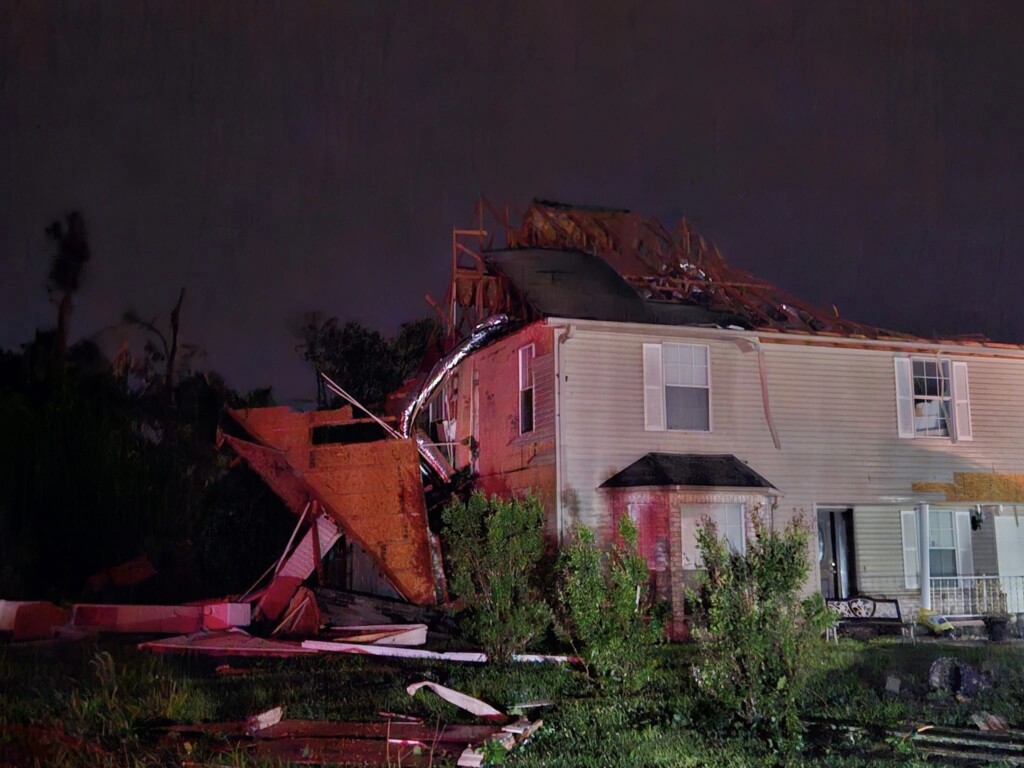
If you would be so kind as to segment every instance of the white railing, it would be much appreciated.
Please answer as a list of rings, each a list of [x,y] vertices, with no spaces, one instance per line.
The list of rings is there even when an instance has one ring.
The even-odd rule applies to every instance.
[[[963,617],[1010,613],[1024,613],[1024,576],[958,576],[954,577],[934,577],[930,578],[932,608],[939,614],[950,617]]]

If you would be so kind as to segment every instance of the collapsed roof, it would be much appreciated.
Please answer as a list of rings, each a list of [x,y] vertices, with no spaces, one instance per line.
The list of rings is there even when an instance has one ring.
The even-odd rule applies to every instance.
[[[329,411],[299,413],[282,406],[228,411],[229,417],[246,432],[244,437],[222,433],[221,439],[263,479],[296,516],[300,516],[308,503],[314,501],[372,560],[385,579],[407,601],[421,605],[434,604],[443,598],[443,579],[438,570],[439,555],[429,529],[427,508],[416,439],[366,434],[376,424],[371,420],[354,418],[350,407]],[[339,440],[332,439],[331,429],[345,431]]]
[[[915,340],[919,337],[841,318],[837,308],[821,309],[744,270],[729,265],[716,246],[703,239],[684,218],[671,230],[658,220],[625,210],[570,205],[537,199],[525,211],[518,226],[511,224],[507,206],[502,213],[484,199],[477,206],[477,228],[453,230],[453,276],[444,308],[432,301],[445,322],[450,343],[458,339],[471,327],[494,313],[506,313],[523,320],[560,317],[676,325],[701,325],[873,339]],[[488,214],[498,225],[485,228]],[[966,338],[977,343],[988,341],[976,335]]]

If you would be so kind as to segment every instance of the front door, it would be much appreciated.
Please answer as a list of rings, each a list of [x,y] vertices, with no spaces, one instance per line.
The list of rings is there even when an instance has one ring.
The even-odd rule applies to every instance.
[[[821,589],[823,596],[827,599],[844,599],[856,595],[853,528],[852,509],[819,509],[817,513],[818,547]]]

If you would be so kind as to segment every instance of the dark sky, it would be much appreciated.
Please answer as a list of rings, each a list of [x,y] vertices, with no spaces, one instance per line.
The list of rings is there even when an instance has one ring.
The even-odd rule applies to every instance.
[[[1024,3],[630,2],[209,2],[15,2],[0,3],[0,347],[14,347],[56,316],[44,290],[49,251],[43,227],[63,212],[79,207],[87,217],[93,254],[74,316],[75,335],[90,335],[132,307],[149,316],[170,311],[181,285],[188,286],[182,334],[208,351],[208,363],[241,389],[273,383],[280,399],[312,396],[312,379],[295,353],[292,329],[304,311],[319,310],[390,332],[400,322],[430,313],[422,294],[443,295],[449,270],[451,227],[468,224],[477,194],[522,207],[534,196],[631,208],[670,219],[685,214],[738,265],[851,318],[928,335],[979,331],[1001,340],[1024,342],[1024,304],[1017,260],[1024,240]]]

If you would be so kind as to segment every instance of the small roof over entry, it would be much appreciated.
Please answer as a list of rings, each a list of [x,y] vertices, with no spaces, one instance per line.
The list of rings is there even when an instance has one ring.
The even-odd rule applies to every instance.
[[[777,491],[772,484],[732,454],[720,454],[716,455],[663,453],[651,452],[634,462],[605,481],[600,487],[609,488],[680,486],[710,488],[717,487],[735,489],[766,490]]]

